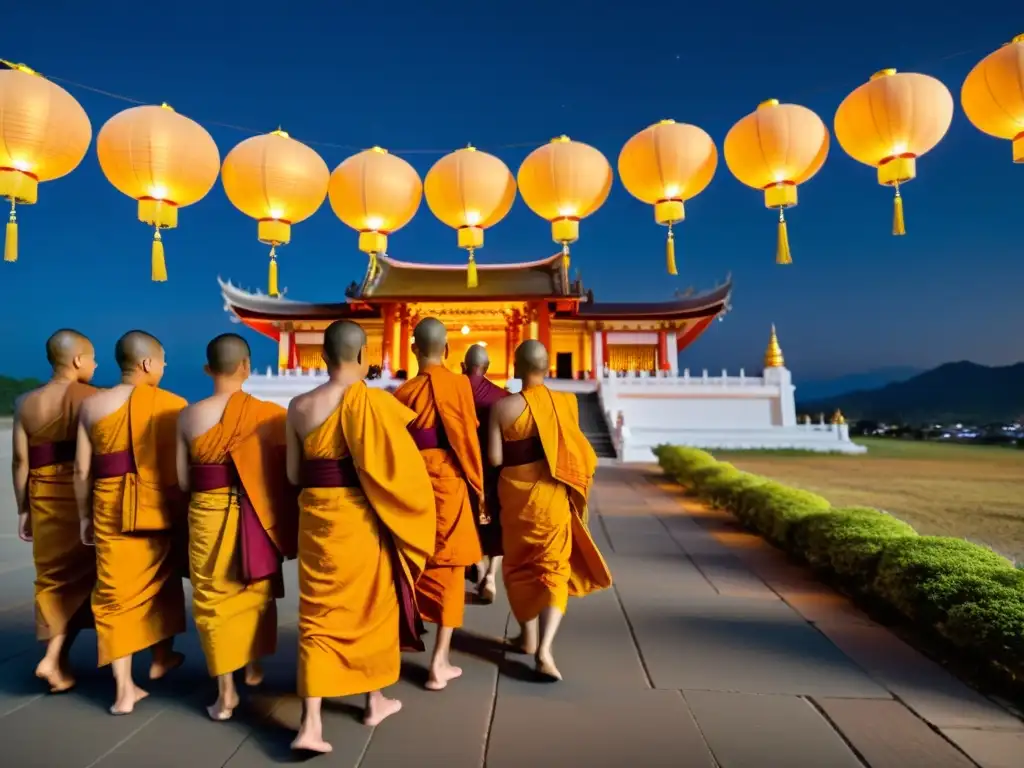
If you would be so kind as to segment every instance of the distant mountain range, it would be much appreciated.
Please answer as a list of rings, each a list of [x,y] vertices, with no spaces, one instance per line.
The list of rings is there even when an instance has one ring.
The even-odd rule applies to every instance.
[[[945,364],[902,381],[893,382],[880,387],[814,398],[801,397],[803,388],[797,388],[798,413],[831,413],[838,407],[849,420],[894,421],[913,424],[932,422],[1001,423],[1024,418],[1024,363],[999,367],[990,367],[963,361]]]
[[[22,394],[41,385],[41,382],[34,379],[16,379],[0,375],[0,416],[13,414],[15,400]]]
[[[887,367],[827,380],[813,381],[796,380],[797,398],[801,401],[812,401],[828,399],[853,392],[878,389],[892,383],[905,381],[924,372],[922,369],[907,367]]]

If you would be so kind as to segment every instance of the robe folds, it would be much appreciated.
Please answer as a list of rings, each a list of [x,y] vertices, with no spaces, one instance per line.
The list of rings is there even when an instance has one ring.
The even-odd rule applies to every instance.
[[[279,565],[282,554],[294,555],[297,536],[297,492],[288,488],[284,451],[286,410],[240,391],[229,398],[219,423],[191,441],[191,495],[188,514],[190,575],[193,588],[193,615],[211,677],[231,673],[262,657],[275,653],[277,642],[277,613],[275,600],[282,582]],[[268,564],[269,577],[249,579],[244,566],[244,514],[252,515],[270,545],[273,558]]]
[[[299,633],[298,694],[303,697],[334,697],[369,692],[394,684],[400,675],[400,649],[423,650],[414,586],[434,549],[436,518],[430,479],[407,427],[415,415],[384,391],[369,389],[362,381],[349,385],[334,413],[304,438],[298,553],[299,577]]]
[[[578,426],[578,405],[574,394],[552,392],[541,384],[523,391],[527,406],[513,424],[503,430],[503,462],[498,489],[501,507],[504,555],[502,567],[504,584],[513,614],[522,623],[533,619],[550,606],[565,613],[568,596],[579,597],[612,585],[611,573],[588,531],[586,505],[597,464],[596,455]]]
[[[175,549],[176,536],[187,524],[176,479],[176,420],[187,401],[171,393],[151,386],[137,386],[123,405],[91,426],[93,490],[92,496],[97,582],[92,594],[100,666],[145,649],[185,631],[184,596]]]
[[[476,520],[483,501],[484,481],[475,404],[469,379],[435,364],[396,390],[395,397],[417,415],[408,428],[418,446],[432,483],[437,517],[436,540],[433,553],[422,576],[416,585],[419,609],[423,620],[440,626],[456,628],[462,626],[465,606],[465,567],[477,564],[483,557]]]
[[[484,507],[488,521],[481,523],[478,516],[478,531],[483,551],[489,558],[502,555],[501,542],[500,511],[497,489],[500,468],[494,467],[487,461],[486,451],[490,413],[492,406],[510,393],[481,375],[469,375],[469,380],[471,385],[478,423],[478,438],[484,466]]]
[[[92,624],[90,598],[96,579],[96,559],[93,549],[82,544],[78,514],[73,487],[73,471],[79,410],[82,400],[98,390],[88,385],[73,381],[66,389],[60,415],[48,424],[29,435],[29,464],[28,501],[33,537],[33,555],[36,572],[35,589],[36,636],[42,641],[66,633],[70,627],[81,628]]]

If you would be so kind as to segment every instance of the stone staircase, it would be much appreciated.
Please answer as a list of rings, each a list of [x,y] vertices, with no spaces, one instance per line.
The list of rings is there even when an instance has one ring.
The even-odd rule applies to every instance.
[[[594,392],[576,394],[579,406],[579,415],[581,428],[599,458],[615,458],[616,455],[611,436],[602,409],[598,394]]]

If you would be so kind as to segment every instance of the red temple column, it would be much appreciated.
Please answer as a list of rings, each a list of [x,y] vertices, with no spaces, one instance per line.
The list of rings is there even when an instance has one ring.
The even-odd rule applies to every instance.
[[[402,305],[399,310],[400,314],[399,347],[399,370],[408,371],[409,367],[410,337],[410,314],[407,305]]]
[[[393,373],[393,356],[395,308],[393,305],[384,305],[382,349],[382,368],[385,368]]]
[[[539,303],[537,310],[538,334],[538,339],[548,351],[549,355],[553,355],[552,346],[551,319],[549,305],[547,301]]]
[[[600,333],[601,341],[602,363],[602,367],[607,366],[610,372],[614,374],[611,370],[609,359],[609,350],[608,331],[603,329]]]
[[[658,359],[658,366],[660,370],[665,371],[670,370],[670,364],[668,358],[667,332],[664,328],[658,331],[658,347],[657,351]]]
[[[288,341],[288,369],[293,370],[298,369],[300,362],[296,337],[296,333],[293,329],[289,334]]]

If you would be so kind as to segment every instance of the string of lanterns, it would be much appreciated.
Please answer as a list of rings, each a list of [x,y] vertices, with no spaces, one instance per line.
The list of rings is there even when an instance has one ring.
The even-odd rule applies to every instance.
[[[117,190],[137,201],[137,219],[154,229],[151,261],[153,281],[168,279],[161,230],[176,228],[179,209],[203,200],[220,178],[230,203],[257,222],[257,239],[270,247],[268,294],[278,296],[277,248],[290,243],[292,226],[314,215],[327,198],[337,218],[358,234],[358,249],[368,255],[370,277],[379,271],[378,257],[387,252],[388,238],[412,220],[424,196],[433,216],[456,231],[457,246],[467,251],[467,286],[478,286],[476,251],[484,246],[484,232],[509,214],[518,190],[530,211],[551,223],[552,240],[561,246],[566,268],[583,219],[595,213],[608,198],[614,178],[610,163],[596,148],[561,135],[530,153],[514,176],[503,160],[470,146],[443,156],[422,180],[409,162],[377,146],[348,157],[332,172],[315,150],[279,130],[242,141],[222,160],[214,139],[202,126],[165,105],[131,107],[111,117],[98,132],[96,146],[101,171]],[[843,99],[834,116],[835,139],[849,157],[876,169],[879,184],[894,188],[893,236],[906,234],[901,187],[916,177],[916,163],[946,135],[953,119],[953,96],[943,83],[928,75],[885,69]],[[3,258],[10,263],[18,258],[17,207],[36,203],[39,183],[59,179],[81,165],[92,139],[92,126],[83,108],[67,91],[25,66],[0,60],[7,68],[0,71],[0,196],[11,203]],[[729,129],[723,148],[726,165],[737,180],[764,193],[765,207],[779,211],[776,264],[792,264],[785,210],[798,204],[797,188],[820,171],[828,155],[831,134],[822,119],[807,107],[769,99]],[[685,202],[704,191],[717,171],[718,151],[712,138],[698,126],[664,120],[637,133],[622,147],[617,164],[622,183],[631,195],[654,209],[655,223],[667,227],[666,256],[668,274],[677,274],[673,228],[685,219]],[[1024,35],[1020,35],[976,64],[963,83],[960,102],[969,121],[983,133],[1012,142],[1013,162],[1024,163]]]

